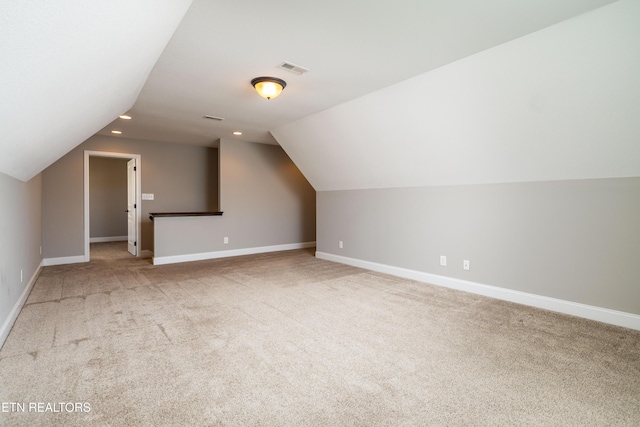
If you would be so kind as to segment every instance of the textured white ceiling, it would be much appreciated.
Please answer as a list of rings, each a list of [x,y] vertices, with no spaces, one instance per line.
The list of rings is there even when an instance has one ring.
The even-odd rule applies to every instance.
[[[159,2],[151,0],[95,2],[78,0],[4,0],[0,17],[0,122],[3,133],[0,142],[0,171],[25,181],[95,133],[108,134],[117,127],[125,137],[182,143],[208,145],[238,129],[244,141],[277,143],[268,131],[330,108],[612,2],[606,0],[406,0],[301,2],[292,0],[195,0],[188,11],[190,0]],[[282,96],[268,102],[254,93],[248,81],[263,74],[284,78],[289,83]],[[276,68],[284,60],[312,69],[305,76],[298,76]],[[115,118],[128,109],[135,119],[127,122]],[[201,119],[207,114],[226,118],[220,123]]]
[[[266,3],[260,0],[195,0],[152,72],[131,112],[135,119],[128,122],[116,121],[99,132],[106,135],[118,127],[130,138],[207,145],[238,130],[243,132],[242,140],[255,142],[276,143],[268,131],[291,122],[532,32],[608,3],[613,0],[348,0],[328,0],[322,1],[276,0]],[[264,75],[279,77],[287,81],[288,86],[279,98],[268,101],[258,96],[250,85],[251,78]],[[276,67],[285,60],[312,69],[302,77]],[[201,119],[205,114],[226,118],[222,123]]]

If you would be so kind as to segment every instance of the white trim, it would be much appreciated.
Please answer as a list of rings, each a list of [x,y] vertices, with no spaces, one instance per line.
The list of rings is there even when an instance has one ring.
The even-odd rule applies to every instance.
[[[98,243],[113,242],[126,241],[128,240],[128,236],[113,236],[111,237],[91,237],[90,239],[90,243]]]
[[[0,349],[3,346],[9,334],[29,295],[44,265],[43,260],[40,263],[31,277],[27,285],[14,305],[3,325],[0,329]]]
[[[43,266],[51,266],[67,264],[82,263],[87,262],[84,255],[78,256],[61,257],[53,258],[47,258],[43,259]]]
[[[142,215],[141,182],[142,171],[141,158],[141,154],[136,154],[85,150],[84,153],[84,240],[84,258],[82,262],[86,262],[90,261],[90,217],[89,194],[89,157],[108,157],[115,158],[136,159],[136,205],[138,208],[136,209],[137,233],[137,244],[139,249],[141,246],[141,223]],[[137,255],[140,256],[140,250]]]
[[[157,257],[153,257],[153,265],[159,265],[195,261],[238,256],[254,254],[272,252],[291,250],[314,247],[317,243],[315,242],[308,242],[288,244],[238,249],[201,253],[167,256]]]
[[[362,260],[316,251],[317,258],[340,263],[427,283],[517,303],[575,316],[633,329],[640,330],[640,315],[594,306],[499,287],[433,274]]]

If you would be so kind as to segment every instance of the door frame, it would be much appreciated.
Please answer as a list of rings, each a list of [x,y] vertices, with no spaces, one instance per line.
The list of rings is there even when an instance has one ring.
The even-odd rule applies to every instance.
[[[138,226],[136,223],[136,215],[138,211],[138,205],[136,200],[137,186],[137,159],[129,159],[126,164],[127,178],[126,182],[127,190],[127,207],[126,211],[127,215],[127,246],[128,252],[135,256],[138,254],[137,239],[137,232]],[[134,234],[130,232],[134,230]]]
[[[85,262],[90,261],[90,210],[89,161],[90,157],[107,157],[111,158],[136,159],[136,222],[137,256],[139,257],[141,253],[141,221],[142,215],[141,192],[141,154],[136,154],[85,150],[84,153],[84,258]]]

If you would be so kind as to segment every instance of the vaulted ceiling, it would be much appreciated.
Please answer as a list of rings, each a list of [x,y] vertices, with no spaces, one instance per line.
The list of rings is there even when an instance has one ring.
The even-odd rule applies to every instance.
[[[98,131],[120,114],[132,107],[150,72],[190,4],[190,0],[174,0],[170,2],[114,0],[106,2],[89,2],[81,0],[11,0],[3,1],[0,12],[0,172],[26,181]]]
[[[388,138],[393,139],[392,129],[407,125],[409,119],[419,126],[423,117],[399,117],[379,93],[426,74],[437,80],[418,83],[429,94],[437,83],[438,69],[468,58],[608,4],[614,0],[411,0],[302,2],[290,0],[174,0],[170,2],[113,0],[108,2],[13,0],[4,3],[0,19],[0,120],[2,135],[0,142],[0,172],[26,181],[95,133],[111,135],[111,130],[121,130],[123,137],[188,144],[211,145],[221,138],[238,138],[253,142],[281,144],[317,189],[337,189],[329,175],[322,177],[311,159],[327,155],[339,157],[340,145],[319,146],[309,131],[332,125],[326,119],[335,120],[333,130],[347,133],[327,135],[356,144],[347,149],[349,162],[372,147],[358,144],[367,137],[368,125],[388,116]],[[268,101],[257,96],[250,84],[251,78],[264,75],[282,78],[289,84],[279,98]],[[278,68],[284,60],[307,68],[311,71],[300,76]],[[378,102],[385,114],[367,122],[365,115]],[[369,95],[368,107],[353,114],[348,110]],[[354,135],[355,129],[343,130],[353,116],[364,136]],[[377,185],[369,177],[367,182],[345,185],[355,188]],[[304,140],[309,138],[317,147],[305,153]],[[349,166],[330,159],[321,166]],[[225,118],[222,122],[203,119],[205,114]],[[126,122],[116,117],[127,112],[134,118]],[[390,98],[395,103],[403,103],[395,91]],[[400,180],[389,185],[421,184]]]

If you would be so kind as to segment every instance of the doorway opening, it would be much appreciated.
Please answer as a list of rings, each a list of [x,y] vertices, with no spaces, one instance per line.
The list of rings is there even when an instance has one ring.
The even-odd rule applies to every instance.
[[[87,263],[91,257],[91,242],[120,242],[116,246],[126,248],[133,256],[140,256],[141,248],[141,156],[137,154],[92,151],[86,150],[84,154],[84,258]],[[118,162],[119,166],[126,166],[126,185],[121,186],[123,194],[126,188],[126,198],[122,193],[116,196],[121,198],[116,202],[105,195],[106,200],[97,201],[95,206],[91,206],[91,176],[97,179],[95,174],[91,173],[91,158],[95,160],[119,159],[123,162]],[[118,212],[123,220],[126,216],[126,229],[117,224],[94,224],[94,233],[97,225],[104,228],[118,229],[116,235],[92,238],[92,208],[99,208],[93,210],[94,222],[98,222],[96,215],[104,214],[105,218],[108,214],[107,210]],[[125,183],[125,176],[118,177]],[[94,162],[94,168],[98,168],[98,163]],[[118,187],[114,183],[111,187]],[[124,174],[124,167],[121,169]]]

